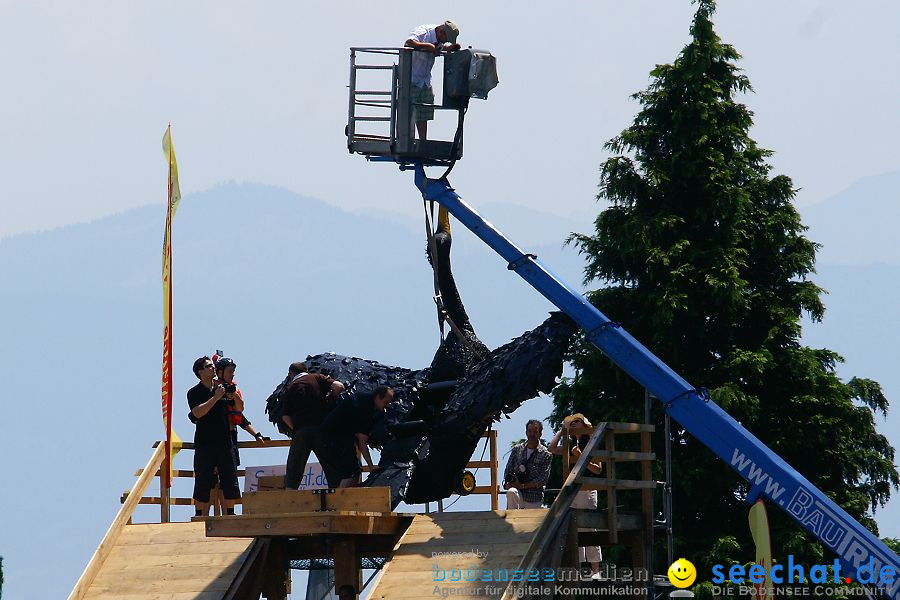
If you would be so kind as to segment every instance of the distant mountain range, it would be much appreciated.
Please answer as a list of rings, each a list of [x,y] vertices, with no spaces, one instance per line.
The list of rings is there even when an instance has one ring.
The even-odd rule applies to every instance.
[[[819,255],[819,264],[900,264],[900,246],[897,242],[897,225],[900,221],[900,171],[861,179],[842,192],[822,202],[802,210],[804,221],[810,228],[810,237],[823,245]]]
[[[62,229],[0,239],[0,297],[3,309],[0,351],[6,427],[0,446],[9,471],[0,509],[4,516],[0,543],[9,595],[33,581],[44,581],[46,597],[65,597],[117,510],[119,494],[132,486],[134,470],[148,460],[151,441],[160,437],[159,380],[162,329],[160,271],[164,207],[156,204]],[[426,261],[420,201],[411,193],[409,211],[402,214],[371,210],[352,213],[282,189],[256,184],[229,184],[183,198],[174,223],[174,335],[176,431],[190,439],[183,394],[195,381],[189,367],[194,358],[221,348],[238,361],[237,378],[250,401],[248,416],[268,432],[261,404],[291,362],[313,352],[336,351],[412,368],[428,365],[438,342],[430,269]],[[900,339],[900,316],[892,309],[900,289],[900,250],[892,236],[899,212],[900,173],[866,179],[830,200],[803,211],[810,238],[824,245],[816,281],[828,290],[826,322],[805,329],[809,344],[828,347],[847,357],[841,373],[875,378],[900,405],[900,373],[895,367],[894,340]],[[494,348],[542,321],[552,306],[506,268],[505,263],[463,227],[454,226],[453,268],[473,324],[484,342]],[[561,242],[570,231],[590,232],[594,225],[499,203],[476,205],[476,209],[526,251],[535,253],[563,279],[579,290],[584,260]],[[533,400],[500,427],[502,449],[520,436],[526,418],[547,416],[549,400]],[[900,501],[876,515],[886,535],[900,536]],[[900,407],[881,428],[900,448]],[[284,453],[262,451],[256,464],[280,463]],[[53,549],[55,578],[46,580],[46,551]],[[175,495],[190,495],[183,486]],[[149,506],[141,514],[153,518]]]

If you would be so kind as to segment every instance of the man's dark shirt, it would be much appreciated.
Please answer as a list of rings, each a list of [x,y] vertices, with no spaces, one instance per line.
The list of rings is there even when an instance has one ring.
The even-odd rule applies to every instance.
[[[326,398],[334,379],[318,373],[307,373],[289,385],[284,401],[284,413],[292,418],[295,428],[320,425],[328,412],[329,408]]]
[[[222,442],[231,443],[230,427],[228,423],[225,402],[220,400],[216,402],[207,414],[196,420],[196,428],[194,442],[198,444],[212,444]],[[186,393],[189,406],[192,409],[204,403],[214,395],[214,391],[209,389],[200,382]]]
[[[327,435],[338,437],[351,437],[358,433],[370,435],[381,412],[375,409],[371,396],[365,396],[342,402],[331,411],[325,418],[322,427]]]

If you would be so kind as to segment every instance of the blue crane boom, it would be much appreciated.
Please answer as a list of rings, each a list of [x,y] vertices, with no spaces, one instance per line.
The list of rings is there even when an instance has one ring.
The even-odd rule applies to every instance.
[[[855,578],[860,566],[872,566],[876,581],[885,566],[891,569],[894,577],[879,584],[879,588],[890,597],[900,600],[900,557],[717,405],[704,390],[694,387],[670,368],[618,324],[607,317],[582,296],[557,277],[533,255],[522,251],[462,200],[446,179],[428,179],[420,162],[415,167],[415,183],[425,199],[437,202],[508,262],[508,266],[580,326],[588,340],[663,403],[665,411],[686,430],[728,464],[751,485],[748,502],[764,497],[776,504],[836,554],[842,565],[841,577]]]

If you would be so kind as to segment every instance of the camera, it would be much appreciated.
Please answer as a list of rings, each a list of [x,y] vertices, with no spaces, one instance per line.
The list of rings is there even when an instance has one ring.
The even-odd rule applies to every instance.
[[[514,476],[515,476],[516,482],[521,483],[527,483],[527,470],[525,465],[520,464]]]
[[[225,384],[224,385],[225,393],[235,393],[237,389],[236,384],[231,383],[227,383]]]

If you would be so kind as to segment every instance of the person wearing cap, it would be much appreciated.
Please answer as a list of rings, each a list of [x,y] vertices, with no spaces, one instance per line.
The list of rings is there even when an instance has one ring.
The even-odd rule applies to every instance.
[[[572,465],[580,458],[582,451],[586,446],[594,429],[590,421],[582,413],[576,413],[564,419],[562,428],[549,443],[548,448],[551,453],[562,456],[565,452],[562,441],[564,436],[570,436],[569,449]],[[602,558],[600,546],[579,547],[580,562],[589,562],[592,570],[591,580],[600,580],[599,565]],[[596,510],[598,505],[596,490],[581,490],[576,495],[571,504],[572,508]],[[584,476],[589,477],[598,477],[602,470],[602,463],[596,459],[590,459],[587,464]],[[579,528],[579,531],[591,531],[591,529]]]
[[[533,419],[526,423],[526,441],[513,447],[504,472],[503,486],[506,490],[508,509],[518,509],[541,508],[543,500],[544,489],[550,474],[552,456],[546,447],[541,444],[541,437],[543,426],[541,421]]]
[[[413,106],[413,116],[420,141],[427,139],[427,122],[434,119],[434,95],[431,83],[431,72],[435,61],[434,57],[442,52],[451,52],[461,49],[458,43],[459,27],[454,21],[448,20],[441,24],[421,25],[415,28],[405,41],[405,45],[417,51],[413,53],[411,80],[411,102]]]
[[[217,377],[217,382],[222,384],[226,390],[226,405],[233,444],[233,452],[236,467],[241,464],[238,447],[237,427],[241,427],[250,434],[258,441],[262,442],[266,441],[263,435],[253,427],[251,423],[243,414],[244,404],[242,392],[234,380],[234,376],[236,369],[236,362],[230,358],[213,356]]]
[[[194,440],[194,487],[193,496],[195,507],[195,516],[207,516],[210,503],[210,493],[215,483],[216,473],[224,495],[226,514],[234,514],[234,502],[240,498],[240,493],[232,451],[232,440],[228,419],[226,393],[225,386],[214,381],[215,373],[215,365],[207,355],[194,360],[193,371],[200,382],[186,393],[191,414],[196,424]]]

